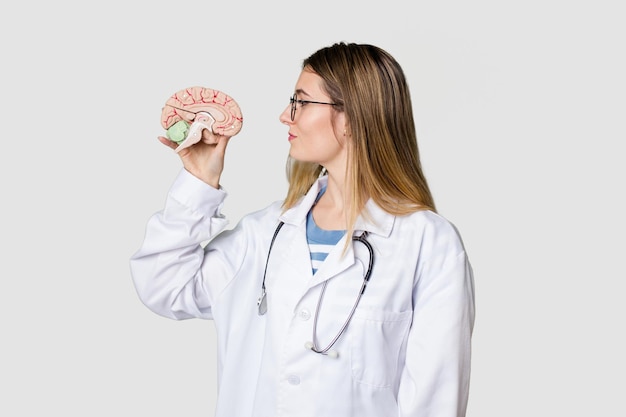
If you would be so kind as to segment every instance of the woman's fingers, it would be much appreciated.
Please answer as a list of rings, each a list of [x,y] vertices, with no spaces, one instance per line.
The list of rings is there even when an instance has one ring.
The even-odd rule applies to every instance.
[[[178,145],[178,144],[172,141],[165,137],[161,136],[159,136],[158,139],[161,143],[171,148],[172,149],[176,149]]]
[[[185,147],[177,153],[183,163],[184,168],[195,176],[207,183],[215,187],[219,187],[219,180],[224,167],[224,161],[226,149],[231,136],[217,135],[210,132],[204,132],[202,140],[190,146]],[[174,150],[180,145],[163,136],[158,136],[158,140],[166,146]]]
[[[225,155],[225,151],[229,141],[232,138],[229,136],[216,136],[217,140],[217,142],[215,151],[223,157]]]

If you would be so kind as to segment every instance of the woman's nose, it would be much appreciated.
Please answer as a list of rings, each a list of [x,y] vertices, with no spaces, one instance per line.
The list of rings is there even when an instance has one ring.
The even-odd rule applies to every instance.
[[[284,124],[288,124],[292,123],[290,105],[287,105],[284,111],[280,114],[279,118],[280,122]]]

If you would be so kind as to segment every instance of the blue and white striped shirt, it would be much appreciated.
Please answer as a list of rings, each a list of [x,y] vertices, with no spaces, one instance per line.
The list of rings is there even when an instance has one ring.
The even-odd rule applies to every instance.
[[[314,275],[326,258],[328,254],[332,249],[341,239],[345,233],[345,230],[325,230],[318,227],[313,220],[312,207],[307,216],[307,240],[309,247],[313,273]],[[324,187],[317,196],[317,201],[325,191]]]

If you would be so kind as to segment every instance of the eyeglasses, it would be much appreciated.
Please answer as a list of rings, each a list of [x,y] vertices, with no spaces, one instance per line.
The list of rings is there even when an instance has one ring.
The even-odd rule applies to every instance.
[[[336,103],[322,102],[305,100],[301,100],[297,99],[297,95],[295,94],[290,98],[291,110],[291,121],[295,121],[295,116],[297,109],[297,105],[300,104],[301,106],[305,104],[320,104],[336,106]]]

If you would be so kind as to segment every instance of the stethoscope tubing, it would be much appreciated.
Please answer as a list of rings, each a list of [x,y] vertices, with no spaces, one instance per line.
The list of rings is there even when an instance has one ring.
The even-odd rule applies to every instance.
[[[305,347],[317,353],[325,355],[329,355],[331,349],[343,334],[354,316],[357,307],[370,279],[373,267],[374,259],[374,252],[372,246],[367,240],[368,231],[364,231],[360,235],[352,237],[352,240],[360,242],[365,245],[369,253],[369,257],[368,266],[360,289],[357,297],[346,320],[337,334],[325,348],[318,349],[316,333],[318,318],[328,281],[325,281],[320,292],[314,318],[313,327],[312,342],[305,344]],[[258,300],[258,315],[264,315],[267,311],[267,306],[265,280],[270,257],[273,246],[277,236],[284,223],[280,221],[276,228],[271,241],[266,260],[261,289],[261,295]]]
[[[266,260],[263,277],[262,284],[262,291],[257,303],[258,309],[258,315],[264,315],[267,310],[266,290],[265,283],[267,271],[269,260],[273,245],[280,230],[285,223],[281,221],[276,228],[271,241]]]
[[[328,281],[324,282],[318,301],[313,325],[312,346],[309,348],[314,352],[322,354],[327,354],[345,331],[351,321],[354,314],[371,276],[374,255],[372,245],[366,240],[367,234],[366,230],[358,236],[353,236],[352,240],[361,242],[365,245],[369,253],[369,263],[359,293],[345,322],[337,334],[325,348],[321,349],[317,348],[316,331],[318,318]]]

